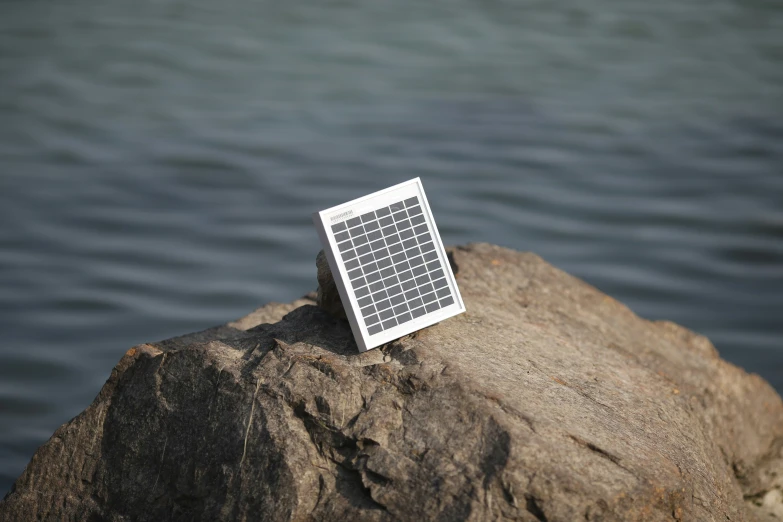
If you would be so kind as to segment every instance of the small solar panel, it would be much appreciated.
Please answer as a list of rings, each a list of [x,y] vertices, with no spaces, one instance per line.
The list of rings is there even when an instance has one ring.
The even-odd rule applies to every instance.
[[[428,204],[420,178],[412,180],[313,214],[313,218],[353,333],[360,350],[365,351],[463,312],[465,308]]]

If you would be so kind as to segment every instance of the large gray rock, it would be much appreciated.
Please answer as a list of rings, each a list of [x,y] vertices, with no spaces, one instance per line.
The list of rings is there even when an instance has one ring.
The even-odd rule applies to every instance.
[[[467,312],[377,350],[358,354],[347,323],[320,310],[309,297],[287,305],[269,305],[234,323],[180,338],[134,347],[122,358],[91,407],[59,429],[38,451],[0,507],[0,520],[156,521],[167,520],[493,520],[564,521],[585,520],[704,521],[773,520],[783,514],[783,403],[766,382],[722,360],[708,340],[672,323],[643,321],[617,301],[531,255],[479,243],[453,251]]]

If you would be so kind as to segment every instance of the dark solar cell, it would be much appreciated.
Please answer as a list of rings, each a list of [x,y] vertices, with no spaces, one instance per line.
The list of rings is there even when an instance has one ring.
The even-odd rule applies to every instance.
[[[333,225],[332,228],[331,226],[333,233],[335,233],[340,232],[346,230],[347,226],[345,222],[344,222]]]

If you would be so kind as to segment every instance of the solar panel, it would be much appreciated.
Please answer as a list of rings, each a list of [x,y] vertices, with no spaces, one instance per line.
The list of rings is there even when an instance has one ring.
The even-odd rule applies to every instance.
[[[420,179],[417,178],[313,214],[313,218],[347,316],[359,349],[365,351],[463,312],[465,308],[428,204]]]

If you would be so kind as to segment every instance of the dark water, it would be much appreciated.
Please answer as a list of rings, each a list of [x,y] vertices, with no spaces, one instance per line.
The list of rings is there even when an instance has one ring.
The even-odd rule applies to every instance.
[[[319,247],[309,213],[416,176],[422,177],[445,243],[487,241],[537,253],[631,306],[642,317],[671,319],[710,336],[724,357],[762,375],[783,391],[783,3],[768,1],[503,1],[286,3],[243,0],[58,2],[30,0],[0,3],[0,494],[8,489],[36,449],[59,425],[87,407],[126,348],[231,320],[271,300],[288,301],[315,288],[314,257]]]

